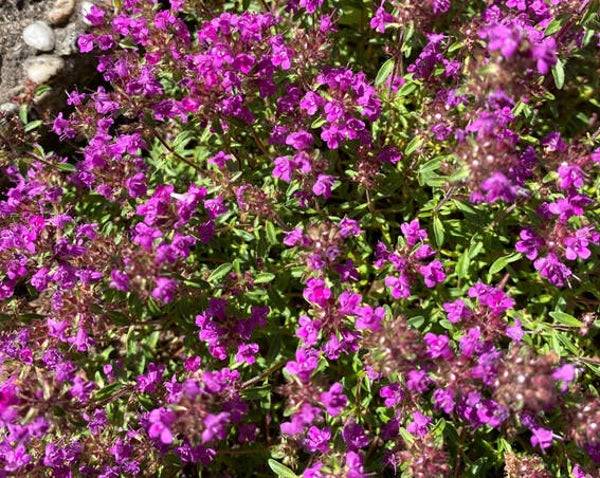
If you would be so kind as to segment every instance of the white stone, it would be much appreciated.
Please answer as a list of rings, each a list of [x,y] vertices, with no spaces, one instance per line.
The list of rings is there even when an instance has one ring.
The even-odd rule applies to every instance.
[[[46,82],[59,73],[64,68],[65,64],[63,59],[54,55],[40,55],[38,56],[27,59],[25,63],[25,72],[29,80],[37,84],[41,84]]]
[[[11,102],[7,102],[0,105],[0,113],[2,113],[6,116],[11,116],[17,114],[19,111],[19,106],[15,103]]]
[[[55,25],[59,25],[65,23],[73,13],[75,6],[75,0],[56,0],[47,15],[47,18],[50,24]]]
[[[25,43],[30,46],[40,51],[52,51],[55,43],[55,38],[53,30],[44,22],[40,21],[36,21],[25,28],[22,36]]]

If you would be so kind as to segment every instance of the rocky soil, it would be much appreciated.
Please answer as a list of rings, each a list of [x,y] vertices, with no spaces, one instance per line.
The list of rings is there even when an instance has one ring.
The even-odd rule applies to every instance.
[[[76,41],[78,35],[86,31],[88,27],[84,16],[93,3],[87,0],[0,0],[0,110],[9,113],[18,110],[18,104],[31,99],[40,85],[47,85],[51,88],[43,94],[35,97],[35,103],[46,110],[57,111],[65,105],[65,92],[77,85],[80,89],[94,82],[97,76],[93,55],[79,55]]]

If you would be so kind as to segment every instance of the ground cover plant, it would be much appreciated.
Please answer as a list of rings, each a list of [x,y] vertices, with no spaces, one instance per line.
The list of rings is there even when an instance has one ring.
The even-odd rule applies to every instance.
[[[599,334],[600,274],[598,101],[600,76],[598,1],[512,0],[495,2],[315,0],[240,2],[123,0],[89,10],[91,32],[78,38],[80,51],[96,56],[101,85],[68,92],[68,108],[51,119],[24,106],[19,116],[4,117],[0,130],[2,178],[0,204],[0,476],[97,476],[308,477],[597,477],[600,460]],[[47,126],[56,141],[41,133]]]

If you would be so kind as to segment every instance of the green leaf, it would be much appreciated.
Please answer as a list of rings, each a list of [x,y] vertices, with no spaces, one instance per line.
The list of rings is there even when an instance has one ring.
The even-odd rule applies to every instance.
[[[322,126],[327,123],[327,122],[326,118],[322,117],[317,117],[319,118],[315,119],[311,125],[311,129],[316,129]]]
[[[407,96],[414,92],[416,90],[417,90],[418,86],[415,82],[411,81],[410,81],[406,83],[399,89],[398,94],[400,96]]]
[[[272,390],[271,384],[264,384],[257,386],[253,387],[242,390],[241,395],[245,400],[250,400],[254,401],[263,399],[269,396]]]
[[[391,58],[386,61],[382,65],[377,74],[375,80],[375,86],[378,86],[384,83],[387,79],[392,73],[394,68],[395,62],[395,58]]]
[[[59,171],[64,172],[74,173],[78,171],[75,165],[68,163],[61,163],[56,165],[56,169]]]
[[[114,382],[99,390],[94,396],[94,400],[101,401],[110,397],[115,393],[125,387],[125,384],[118,382]]]
[[[573,327],[581,327],[585,324],[573,316],[564,312],[560,311],[554,311],[549,313],[549,315],[562,325]]]
[[[456,272],[459,278],[466,278],[469,272],[470,264],[469,250],[464,250],[456,264]]]
[[[495,260],[490,267],[489,274],[492,275],[500,271],[505,268],[508,264],[516,261],[522,258],[522,253],[514,253],[506,256],[503,256]]]
[[[478,241],[472,243],[469,249],[469,257],[470,259],[474,259],[484,247],[484,245],[482,241]]]
[[[28,110],[29,112],[28,106],[25,102],[19,106],[19,117],[21,121],[24,125],[28,123]]]
[[[438,216],[434,216],[433,221],[433,226],[434,234],[436,241],[437,248],[441,248],[444,242],[445,234],[444,226],[442,222]]]
[[[556,87],[560,90],[564,87],[564,66],[563,62],[559,59],[552,69],[552,73]]]
[[[28,132],[33,130],[40,126],[43,122],[42,120],[35,120],[35,121],[28,122],[24,128],[25,131]]]
[[[272,471],[277,474],[278,477],[283,478],[300,478],[293,471],[284,465],[272,459],[268,459],[268,464]]]
[[[417,329],[418,329],[423,325],[425,321],[425,317],[420,315],[418,316],[414,316],[407,320],[407,323],[413,327]]]
[[[217,282],[222,279],[232,270],[233,266],[231,263],[224,263],[219,266],[210,274],[208,278],[208,282]]]
[[[405,149],[404,154],[408,156],[415,152],[421,145],[422,141],[421,137],[417,136],[415,136],[407,145]]]
[[[112,322],[113,323],[118,326],[126,326],[130,325],[131,321],[129,317],[124,313],[119,311],[110,311],[109,310],[108,315]]]
[[[419,174],[423,174],[437,170],[440,166],[443,158],[442,156],[439,156],[435,158],[426,162],[419,167]]]
[[[449,46],[448,51],[448,53],[452,53],[452,52],[457,50],[461,48],[465,45],[465,42],[461,41],[458,41]]]
[[[559,17],[560,18],[554,18],[547,26],[544,32],[545,36],[549,36],[552,35],[561,29],[563,25],[563,19]]]
[[[253,281],[254,284],[261,284],[270,282],[274,280],[276,276],[274,275],[276,274],[268,273],[262,273],[256,275]]]
[[[278,243],[277,238],[277,236],[274,224],[270,221],[266,221],[265,228],[267,240],[271,245],[275,245]]]
[[[237,236],[244,240],[246,242],[251,242],[255,239],[254,235],[247,231],[240,229],[233,229],[233,233]]]

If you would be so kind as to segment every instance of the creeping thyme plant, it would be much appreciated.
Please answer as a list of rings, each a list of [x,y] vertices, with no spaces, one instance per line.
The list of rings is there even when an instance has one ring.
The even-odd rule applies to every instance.
[[[600,27],[597,0],[402,1],[398,0],[271,0],[248,2],[124,0],[91,8],[87,17],[93,28],[77,40],[81,52],[96,57],[100,82],[68,92],[66,110],[34,120],[24,107],[20,116],[4,117],[0,129],[0,314],[0,476],[151,476],[357,478],[372,476],[435,477],[598,477],[600,461],[600,252],[600,128]]]

